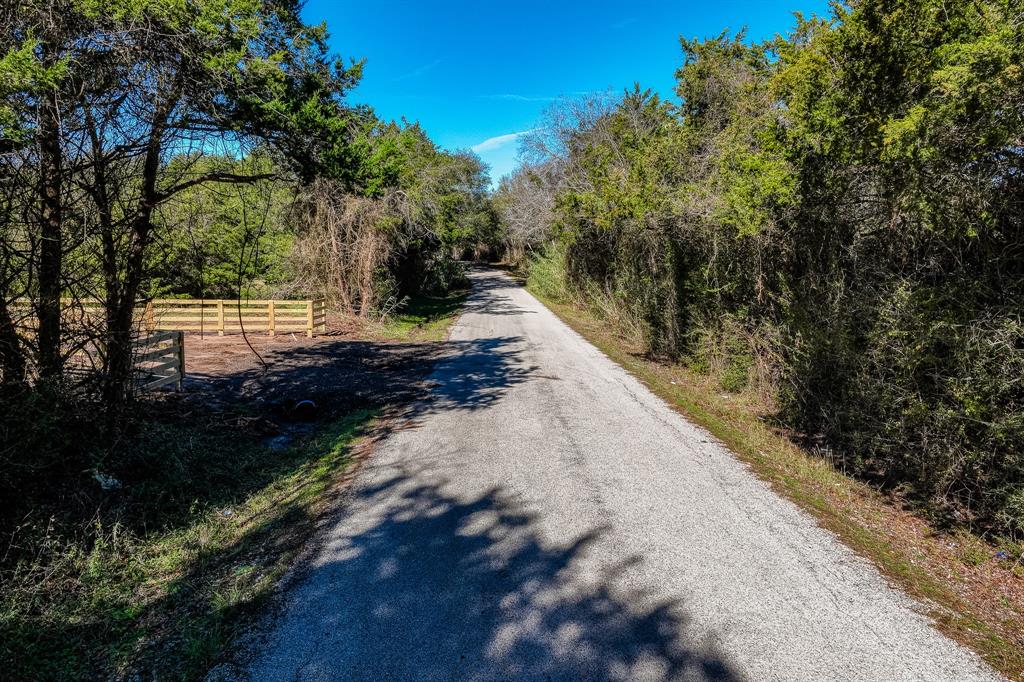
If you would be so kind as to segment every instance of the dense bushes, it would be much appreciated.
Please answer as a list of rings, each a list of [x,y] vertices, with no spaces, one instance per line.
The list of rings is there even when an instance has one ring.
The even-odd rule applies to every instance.
[[[609,104],[578,105],[555,112],[528,148],[534,155],[525,169],[550,215],[547,237],[557,242],[557,260],[542,260],[545,269],[565,259],[560,278],[569,295],[600,307],[633,330],[653,354],[687,358],[696,366],[715,368],[730,390],[750,386],[772,393],[780,414],[793,429],[843,452],[848,467],[958,520],[1024,533],[1024,322],[1024,152],[1024,16],[1013,2],[947,3],[865,0],[837,10],[829,20],[801,19],[789,37],[751,46],[739,35],[683,43],[685,61],[677,73],[679,106],[637,89]],[[530,205],[509,190],[530,184],[515,179],[505,184],[506,205]],[[558,170],[554,177],[536,173],[538,167]]]
[[[368,178],[359,191],[348,191],[335,180],[323,179],[300,190],[289,220],[296,235],[296,246],[289,260],[295,276],[292,287],[306,294],[324,295],[340,310],[363,317],[388,313],[410,294],[443,292],[465,279],[456,258],[490,236],[496,225],[486,192],[488,181],[485,168],[475,155],[445,152],[435,147],[419,126],[374,125],[362,140],[378,174]]]

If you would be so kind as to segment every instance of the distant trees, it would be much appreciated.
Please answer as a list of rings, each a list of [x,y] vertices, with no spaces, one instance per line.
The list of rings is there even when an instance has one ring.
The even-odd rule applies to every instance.
[[[505,243],[506,255],[510,262],[520,264],[524,262],[528,253],[543,245],[549,236],[553,218],[554,204],[562,174],[556,161],[552,160],[533,165],[521,167],[514,175],[503,178],[495,194],[494,205],[503,226],[502,237]]]
[[[287,288],[293,273],[288,269],[288,259],[294,243],[294,234],[287,220],[298,189],[296,179],[267,150],[258,148],[241,159],[210,154],[198,159],[174,158],[171,164],[185,163],[198,167],[218,168],[253,180],[245,183],[205,183],[188,188],[163,204],[157,213],[154,243],[147,256],[146,294],[161,297],[186,296],[196,298],[271,298]]]
[[[463,272],[454,259],[484,243],[496,243],[497,220],[490,207],[486,169],[475,155],[451,153],[438,149],[418,125],[385,124],[372,120],[356,140],[363,163],[352,191],[346,191],[335,179],[324,179],[303,188],[289,216],[297,239],[289,264],[294,274],[293,287],[300,291],[325,294],[334,306],[353,315],[365,317],[393,310],[407,295],[422,291],[442,291],[461,280]]]
[[[847,466],[873,480],[900,487],[934,510],[1024,533],[1024,321],[1024,14],[1015,4],[992,1],[938,5],[920,0],[864,1],[837,8],[830,19],[799,19],[790,36],[753,46],[740,35],[683,42],[684,63],[677,73],[678,106],[636,88],[605,110],[580,105],[554,113],[544,133],[551,141],[497,195],[506,231],[540,242],[521,217],[531,211],[544,226],[548,257],[535,262],[547,273],[556,259],[564,292],[613,316],[653,353],[686,357],[691,364],[714,370],[728,389],[754,384],[777,400],[780,415],[794,428],[844,453]]]

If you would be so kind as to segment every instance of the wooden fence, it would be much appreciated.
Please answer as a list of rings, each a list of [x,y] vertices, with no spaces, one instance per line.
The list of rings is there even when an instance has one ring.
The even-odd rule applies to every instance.
[[[135,386],[141,393],[174,383],[179,391],[185,374],[185,358],[184,331],[163,331],[137,337],[134,343],[134,356]]]
[[[326,332],[326,303],[323,299],[307,300],[250,300],[194,299],[155,299],[137,308],[136,317],[141,332],[174,331],[194,331],[216,333],[222,336],[227,333],[254,332],[269,333],[272,337],[278,333],[303,333],[310,338],[317,332]],[[65,298],[63,315],[67,324],[86,329],[101,330],[104,311],[102,302],[94,299],[73,300]],[[16,315],[17,326],[28,335],[34,335],[35,320],[29,301],[20,300],[9,306]]]
[[[134,343],[135,383],[137,390],[147,391],[174,383],[180,390],[185,371],[184,331],[213,333],[266,332],[273,336],[278,333],[303,333],[311,338],[315,332],[326,332],[326,306],[324,300],[235,300],[155,299],[137,312],[138,337]],[[74,356],[81,360],[79,369],[86,372],[90,366],[95,370],[103,355],[97,344],[102,337],[104,306],[97,300],[68,300],[63,301],[65,308],[62,314],[68,330],[76,330],[79,345],[75,346]],[[30,302],[18,300],[9,305],[19,332],[28,338],[35,337],[35,320]]]
[[[246,332],[266,332],[273,336],[279,333],[291,333],[300,332],[311,338],[315,332],[326,332],[326,304],[324,300],[255,300],[155,299],[146,306],[142,314],[142,328],[147,331],[173,330],[214,332],[218,334]]]

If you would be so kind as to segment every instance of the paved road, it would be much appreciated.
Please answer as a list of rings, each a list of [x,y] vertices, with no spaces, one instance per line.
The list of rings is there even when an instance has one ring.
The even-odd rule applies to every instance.
[[[996,679],[975,657],[934,631],[906,597],[887,587],[877,573],[792,504],[779,498],[703,431],[688,423],[501,273],[480,270],[473,275],[474,291],[451,336],[457,352],[436,367],[433,399],[414,407],[413,423],[381,443],[357,477],[348,502],[309,571],[289,592],[283,613],[260,645],[248,673],[254,680],[956,680]]]

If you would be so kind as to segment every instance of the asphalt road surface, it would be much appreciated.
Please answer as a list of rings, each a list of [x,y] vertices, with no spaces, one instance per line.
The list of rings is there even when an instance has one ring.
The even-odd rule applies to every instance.
[[[379,444],[354,481],[349,498],[308,569],[287,594],[283,611],[256,644],[247,674],[257,680],[998,680],[975,656],[935,631],[917,606],[793,504],[778,497],[704,431],[693,426],[560,321],[511,279],[495,271],[474,271],[474,290],[451,336],[455,352],[435,368],[432,398],[412,407],[411,422]]]

